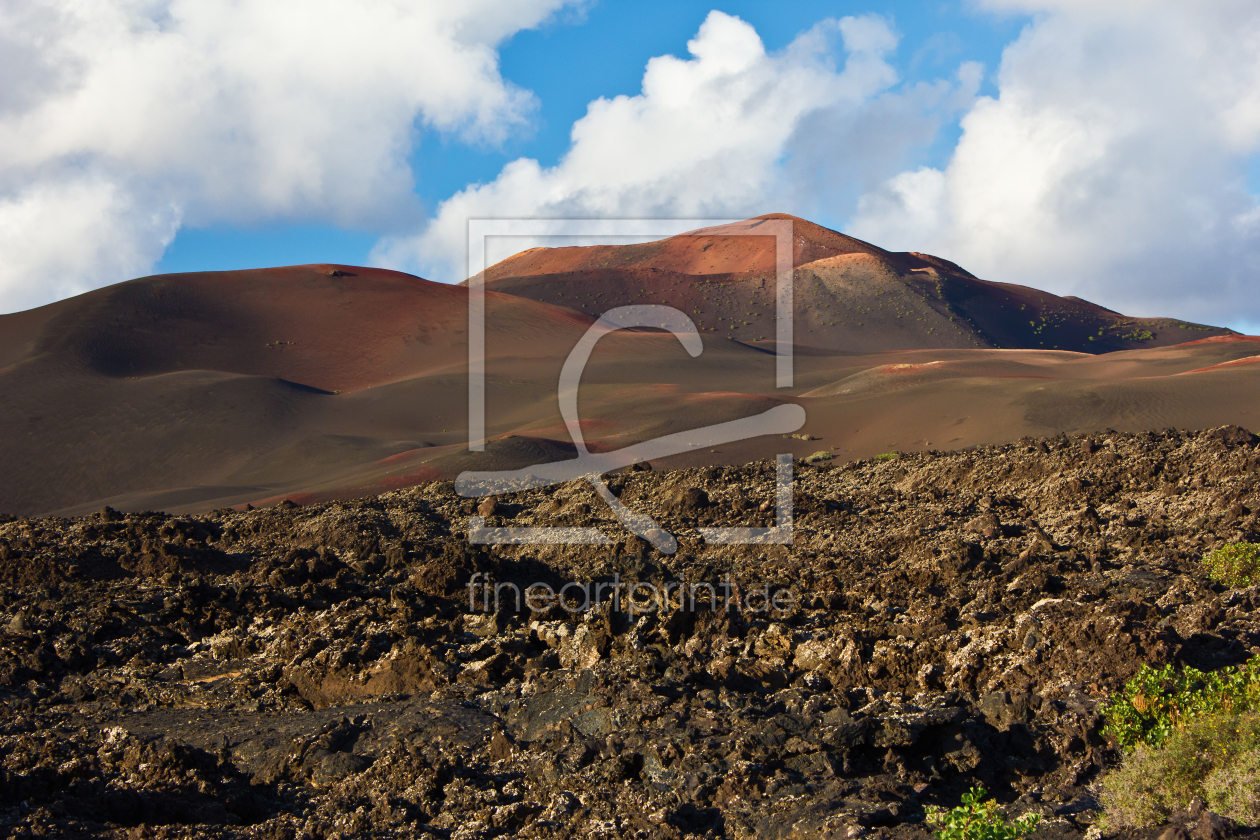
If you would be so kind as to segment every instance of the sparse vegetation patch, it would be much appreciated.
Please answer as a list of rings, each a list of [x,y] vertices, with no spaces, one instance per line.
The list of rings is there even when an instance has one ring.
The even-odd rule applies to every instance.
[[[938,828],[933,832],[937,840],[1017,840],[1030,834],[1040,822],[1040,815],[1029,813],[1008,824],[999,810],[996,800],[983,801],[987,791],[982,787],[977,785],[968,793],[963,795],[961,805],[949,810],[934,806],[926,806],[925,817],[928,824]]]
[[[1123,765],[1107,774],[1103,780],[1101,796],[1108,830],[1162,824],[1176,811],[1186,809],[1195,796],[1201,798],[1211,811],[1248,825],[1260,824],[1260,714],[1249,712],[1242,715],[1213,715],[1193,720],[1183,729],[1175,731],[1159,746],[1140,744],[1125,756]]]
[[[1244,542],[1226,544],[1213,551],[1202,560],[1209,577],[1213,580],[1235,588],[1253,586],[1260,582],[1260,544]]]
[[[1170,664],[1156,669],[1144,664],[1126,684],[1120,696],[1105,707],[1103,712],[1106,723],[1103,732],[1125,750],[1140,745],[1158,747],[1175,732],[1184,729],[1192,720],[1218,714],[1239,714],[1260,709],[1260,655],[1237,668],[1228,667],[1209,673],[1190,667],[1177,670]]]

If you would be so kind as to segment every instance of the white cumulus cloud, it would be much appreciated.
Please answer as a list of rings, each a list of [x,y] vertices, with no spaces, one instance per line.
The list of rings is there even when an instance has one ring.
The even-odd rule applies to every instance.
[[[1136,315],[1166,315],[1238,325],[1260,321],[1255,279],[1260,269],[1260,210],[1247,185],[1247,166],[1260,149],[1260,7],[1251,2],[1086,2],[1078,0],[988,0],[987,7],[1036,13],[1035,21],[1005,50],[998,78],[998,97],[980,97],[962,120],[962,137],[944,169],[907,169],[862,196],[849,232],[893,248],[931,251],[956,261],[988,279],[1032,285],[1062,294],[1075,294]]]
[[[753,26],[736,17],[713,10],[688,45],[690,57],[658,56],[647,62],[640,95],[596,99],[572,129],[570,148],[554,168],[525,157],[509,163],[491,183],[471,185],[441,204],[435,217],[418,236],[382,241],[373,255],[378,262],[444,280],[463,280],[468,218],[699,218],[738,217],[785,209],[805,212],[817,205],[826,185],[850,184],[855,172],[883,177],[897,169],[907,148],[929,142],[947,113],[969,104],[979,80],[978,67],[964,66],[958,82],[919,86],[893,93],[898,77],[888,59],[898,40],[887,19],[872,15],[822,21],[779,53],[768,53]],[[881,125],[879,136],[863,127]]]
[[[400,215],[419,218],[408,159],[422,127],[455,134],[470,142],[496,142],[528,119],[535,104],[532,94],[505,81],[499,73],[497,45],[517,31],[538,25],[571,0],[420,0],[272,0],[262,3],[216,0],[8,0],[0,6],[0,251],[0,311],[12,311],[142,273],[152,267],[180,225],[316,219],[340,225],[385,225]]]

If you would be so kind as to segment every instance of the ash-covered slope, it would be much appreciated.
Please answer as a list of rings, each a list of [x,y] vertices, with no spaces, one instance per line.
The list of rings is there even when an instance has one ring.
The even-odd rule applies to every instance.
[[[0,512],[48,512],[78,503],[138,494],[149,504],[178,505],[231,496],[266,497],[279,485],[318,486],[344,472],[403,452],[458,441],[466,418],[467,291],[393,271],[345,266],[313,265],[243,271],[163,275],[136,279],[33,310],[0,317]],[[556,359],[555,368],[592,320],[569,310],[495,293],[487,296],[487,314],[497,327],[487,338],[487,357]]]
[[[639,303],[664,303],[686,311],[703,331],[744,341],[763,341],[775,338],[775,240],[770,236],[722,235],[730,231],[753,233],[764,220],[790,220],[793,225],[794,303],[794,341],[803,345],[861,353],[931,348],[999,348],[1054,349],[1091,353],[1174,344],[1233,331],[1166,318],[1131,318],[1074,297],[1061,297],[1024,286],[980,280],[956,264],[934,256],[912,252],[891,252],[787,214],[770,214],[729,226],[704,229],[647,244],[531,249],[492,266],[485,273],[486,288],[565,306],[596,316],[610,307]]]
[[[682,551],[667,557],[626,535],[584,482],[502,499],[486,514],[495,525],[583,525],[604,528],[616,545],[483,548],[467,544],[467,518],[479,507],[442,482],[352,502],[180,517],[109,512],[74,520],[0,521],[0,825],[19,836],[119,836],[491,838],[925,838],[924,805],[957,805],[960,793],[981,782],[1015,813],[1038,811],[1058,839],[1098,838],[1093,782],[1118,757],[1100,733],[1099,707],[1144,662],[1216,669],[1260,650],[1260,594],[1227,590],[1206,580],[1198,558],[1224,541],[1260,540],[1260,449],[1250,431],[1224,427],[1215,431],[1027,439],[1015,445],[797,468],[795,537],[791,546],[727,547],[704,544],[696,526],[766,524],[774,469],[767,463],[664,473],[630,472],[610,477],[621,497],[679,535]],[[652,610],[516,610],[507,589],[501,611],[484,614],[466,586],[475,576],[508,584],[633,581],[660,586],[733,581],[740,608]],[[770,614],[745,607],[750,591],[789,592],[797,608]]]
[[[334,265],[306,265],[252,270],[159,275],[128,281],[26,312],[0,316],[0,374],[11,375],[29,367],[52,367],[122,379],[142,379],[194,369],[283,381],[330,393],[357,391],[466,361],[467,295],[463,289],[388,270]],[[490,294],[487,303],[488,316],[515,340],[547,348],[583,331],[591,319],[521,298]]]
[[[196,511],[289,499],[309,503],[381,492],[474,470],[514,469],[577,454],[556,402],[561,366],[597,315],[615,304],[650,301],[685,308],[703,328],[703,353],[693,358],[672,334],[649,330],[616,332],[601,338],[582,375],[580,410],[586,443],[597,453],[744,418],[793,401],[806,409],[807,425],[788,441],[775,434],[718,446],[692,446],[655,466],[739,464],[790,451],[798,457],[824,450],[843,460],[885,452],[994,443],[1058,431],[1250,425],[1260,404],[1256,340],[1210,329],[1122,325],[1117,315],[1081,302],[978,280],[952,264],[926,255],[894,254],[797,219],[794,387],[778,388],[772,352],[773,241],[763,236],[675,237],[646,245],[529,251],[492,269],[485,317],[485,452],[469,452],[468,290],[392,271],[328,265],[146,277],[0,319],[0,513],[81,514],[109,505],[124,510]],[[1054,347],[1140,348],[1102,354],[1050,349]]]

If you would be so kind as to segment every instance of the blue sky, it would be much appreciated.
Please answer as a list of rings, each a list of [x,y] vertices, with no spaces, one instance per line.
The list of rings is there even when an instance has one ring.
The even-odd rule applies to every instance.
[[[906,84],[937,78],[963,60],[980,61],[988,72],[980,93],[997,95],[993,79],[1004,48],[1030,19],[1027,14],[978,11],[958,2],[819,2],[815,0],[775,3],[746,0],[722,3],[673,0],[602,0],[581,11],[562,13],[539,28],[517,32],[500,50],[501,72],[506,79],[537,94],[539,107],[527,128],[500,144],[469,143],[443,132],[424,131],[410,162],[418,175],[417,194],[428,211],[470,183],[492,181],[507,162],[519,157],[535,158],[545,166],[555,165],[569,146],[571,128],[595,98],[639,94],[646,61],[657,55],[687,56],[687,44],[711,10],[720,9],[753,24],[769,51],[779,50],[821,20],[871,12],[885,16],[901,38],[892,62]],[[321,262],[367,264],[380,231],[313,224],[277,224],[253,227],[225,225],[181,228],[154,270],[158,272],[213,270]],[[916,150],[914,164],[943,166],[957,141],[960,130],[956,121],[941,127],[938,143]],[[840,228],[847,219],[838,215],[810,220]]]
[[[15,0],[0,7],[0,310],[18,311],[143,274],[317,262],[381,265],[449,283],[462,279],[468,218],[708,218],[791,212],[894,250],[922,250],[954,260],[981,277],[1080,296],[1136,316],[1166,315],[1260,332],[1260,54],[1260,5],[1245,1],[1100,3],[1083,0],[948,0],[944,2],[702,2],[654,0],[318,0],[156,0],[141,5],[121,0]]]
[[[933,79],[965,59],[983,63],[988,73],[980,93],[996,94],[993,78],[1005,46],[1017,37],[1029,15],[968,9],[964,3],[831,3],[815,0],[796,0],[789,4],[746,0],[718,4],[679,0],[604,0],[580,11],[568,11],[536,29],[518,31],[498,53],[504,78],[537,94],[539,106],[528,127],[501,144],[470,144],[444,132],[424,131],[411,160],[418,177],[416,193],[429,211],[468,184],[493,180],[507,162],[525,156],[552,167],[568,148],[573,123],[582,117],[593,99],[640,93],[645,63],[656,55],[687,55],[687,43],[712,9],[721,9],[753,24],[769,50],[780,50],[820,20],[870,12],[885,16],[901,37],[893,61],[905,84]],[[155,268],[156,272],[204,271],[317,262],[368,263],[380,230],[339,228],[326,224],[273,224],[247,228],[234,225],[181,228]],[[916,152],[916,164],[941,166],[958,140],[959,125],[955,122],[941,127],[939,141]],[[847,218],[810,219],[841,228]]]

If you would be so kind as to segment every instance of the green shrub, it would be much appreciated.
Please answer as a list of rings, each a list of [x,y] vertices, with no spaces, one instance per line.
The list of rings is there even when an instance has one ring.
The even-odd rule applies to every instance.
[[[987,793],[982,786],[976,786],[968,793],[963,795],[961,805],[949,810],[930,805],[925,809],[926,819],[929,825],[938,827],[934,834],[937,840],[1017,840],[1030,834],[1041,820],[1038,814],[1027,814],[1008,824],[1000,812],[995,800],[981,801]]]
[[[1104,809],[1107,830],[1162,824],[1175,811],[1185,809],[1196,796],[1201,797],[1212,811],[1249,825],[1260,823],[1260,714],[1249,712],[1242,715],[1217,714],[1196,719],[1173,733],[1159,746],[1140,743],[1125,754],[1123,765],[1103,776],[1100,796]]]
[[[890,460],[894,460],[899,458],[900,454],[896,452],[892,452],[888,453],[884,453],[876,456],[876,459],[881,461]]]
[[[1260,749],[1252,748],[1240,753],[1231,761],[1213,769],[1204,781],[1204,798],[1213,811],[1250,826],[1260,825]]]
[[[813,453],[804,459],[810,462],[832,460],[833,456],[831,452],[824,450]]]
[[[1106,723],[1102,732],[1126,749],[1142,744],[1157,747],[1175,731],[1179,730],[1196,718],[1219,714],[1239,714],[1260,709],[1260,655],[1238,668],[1228,667],[1209,673],[1188,667],[1177,671],[1170,664],[1156,669],[1144,664],[1126,684],[1121,696],[1108,703],[1103,712]]]
[[[1131,341],[1148,341],[1153,339],[1154,335],[1149,330],[1135,330],[1128,333],[1119,335],[1120,339]]]
[[[1231,587],[1243,587],[1255,585],[1260,582],[1260,544],[1241,542],[1226,545],[1213,551],[1202,559],[1210,578]]]

